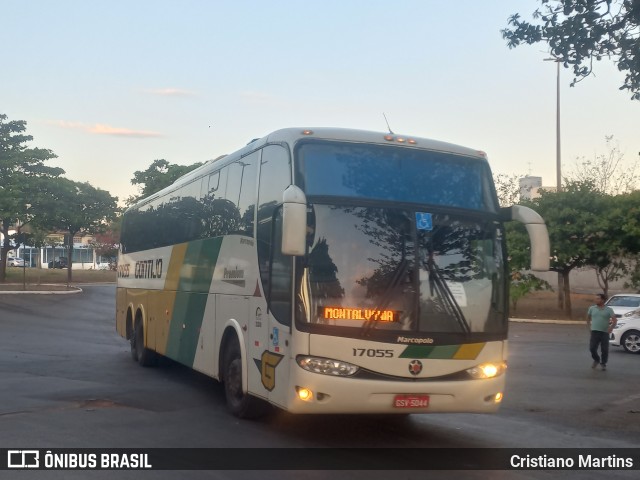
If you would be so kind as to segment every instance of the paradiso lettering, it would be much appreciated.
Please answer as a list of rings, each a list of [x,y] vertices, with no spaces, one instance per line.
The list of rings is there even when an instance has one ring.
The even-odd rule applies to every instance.
[[[355,308],[333,307],[320,307],[320,316],[329,320],[357,320],[368,321],[370,320],[384,322],[397,322],[401,313],[397,311]]]
[[[162,277],[163,269],[163,259],[157,259],[155,260],[149,260],[137,261],[135,264],[134,277],[137,279],[153,279]]]

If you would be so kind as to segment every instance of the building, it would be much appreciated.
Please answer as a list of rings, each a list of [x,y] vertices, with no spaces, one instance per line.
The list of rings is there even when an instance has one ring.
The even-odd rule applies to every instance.
[[[530,200],[539,196],[538,190],[542,185],[542,177],[532,176],[528,175],[519,179],[520,200]]]
[[[13,256],[23,258],[27,267],[32,267],[49,268],[49,264],[63,257],[68,259],[68,250],[66,246],[65,247],[67,234],[61,233],[51,233],[46,236],[45,246],[41,247],[34,247],[22,245],[9,251],[8,256]],[[97,253],[95,246],[96,242],[96,237],[89,235],[75,236],[73,240],[74,248],[72,257],[73,269],[104,269],[115,263],[116,259],[112,257],[106,257]],[[9,231],[9,235],[13,235],[18,231],[14,229]],[[2,242],[3,237],[0,232],[0,242]]]
[[[528,175],[519,179],[520,197],[521,200],[532,200],[539,197],[542,190],[549,192],[554,192],[558,189],[554,186],[542,186],[542,177],[532,176]]]

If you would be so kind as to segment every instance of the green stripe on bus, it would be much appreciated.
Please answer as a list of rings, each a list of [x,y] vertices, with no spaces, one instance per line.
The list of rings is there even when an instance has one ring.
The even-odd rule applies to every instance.
[[[177,292],[174,307],[174,313],[171,321],[166,355],[171,358],[187,366],[192,366],[195,356],[208,295],[201,293]]]
[[[187,246],[184,256],[184,261],[180,268],[180,277],[167,342],[167,356],[187,366],[193,365],[210,286],[223,239],[221,237],[190,242]]]
[[[217,260],[219,255],[222,240],[221,236],[216,238],[206,239],[189,242],[180,274],[179,291],[199,292],[208,292],[210,287]]]

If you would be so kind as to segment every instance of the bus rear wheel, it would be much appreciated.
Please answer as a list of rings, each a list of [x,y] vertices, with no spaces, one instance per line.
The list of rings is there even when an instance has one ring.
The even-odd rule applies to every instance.
[[[139,318],[136,322],[134,330],[130,340],[132,359],[144,367],[155,365],[156,361],[156,353],[144,347],[144,328],[141,320]]]
[[[225,350],[224,359],[224,375],[223,379],[227,408],[234,415],[240,418],[253,419],[263,416],[268,411],[268,404],[262,400],[243,392],[242,362],[239,344],[237,338],[231,339]]]

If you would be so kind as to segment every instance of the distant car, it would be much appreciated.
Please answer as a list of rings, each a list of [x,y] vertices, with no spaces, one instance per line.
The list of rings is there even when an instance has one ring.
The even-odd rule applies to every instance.
[[[626,294],[617,294],[610,297],[604,305],[611,307],[617,318],[621,318],[625,314],[631,312],[640,308],[640,294],[624,293]]]
[[[618,319],[616,326],[610,335],[610,345],[621,346],[629,353],[640,353],[640,309],[638,309],[627,313]]]
[[[55,260],[48,263],[48,268],[53,269],[51,268],[55,268],[60,269],[69,267],[68,266],[68,261],[67,257],[59,257],[59,258]]]
[[[16,257],[7,257],[7,266],[18,267],[24,267],[25,265],[24,259]]]

